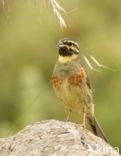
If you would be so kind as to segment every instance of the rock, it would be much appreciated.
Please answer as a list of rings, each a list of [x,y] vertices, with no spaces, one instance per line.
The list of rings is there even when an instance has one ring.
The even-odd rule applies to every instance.
[[[76,123],[58,121],[54,120],[44,120],[46,121],[36,122],[38,123],[33,123],[29,125],[15,135],[7,138],[1,138],[0,141],[0,156],[98,156],[98,155],[102,156],[106,155],[111,156],[119,156],[118,151],[114,150],[110,145],[100,138],[94,135],[89,131],[85,129],[80,125],[74,124]]]

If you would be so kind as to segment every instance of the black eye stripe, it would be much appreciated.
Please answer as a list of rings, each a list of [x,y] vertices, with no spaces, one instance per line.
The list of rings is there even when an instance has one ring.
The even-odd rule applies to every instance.
[[[70,46],[74,44],[71,42],[66,43]]]
[[[64,43],[63,41],[64,45],[73,46],[79,50],[79,47],[77,43],[70,41],[64,41]]]

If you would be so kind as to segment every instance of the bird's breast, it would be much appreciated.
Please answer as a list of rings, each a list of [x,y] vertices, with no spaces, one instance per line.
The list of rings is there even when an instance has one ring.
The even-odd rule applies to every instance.
[[[69,82],[73,80],[71,79],[69,79],[68,77],[62,80],[59,80],[59,77],[57,81],[57,79],[55,80],[59,83],[55,83],[54,87],[53,85],[56,94],[61,100],[65,105],[66,106],[70,109],[74,110],[75,111],[79,111],[79,110],[81,111],[84,101],[83,91],[80,87],[80,86],[74,83],[71,83]]]

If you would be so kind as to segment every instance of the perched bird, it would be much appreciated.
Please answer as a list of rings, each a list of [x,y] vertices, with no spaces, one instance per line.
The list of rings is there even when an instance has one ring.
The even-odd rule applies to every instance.
[[[65,39],[60,40],[58,45],[59,51],[58,49],[59,55],[58,60],[55,66],[51,79],[52,83],[55,93],[57,96],[64,104],[68,109],[68,115],[66,120],[69,122],[72,111],[74,111],[78,112],[82,115],[83,119],[83,121],[82,126],[83,124],[84,128],[87,122],[91,127],[95,135],[96,135],[102,138],[108,143],[107,139],[104,134],[101,127],[97,121],[95,116],[94,113],[94,108],[92,91],[90,83],[87,75],[86,72],[81,63],[81,59],[79,56],[79,45],[75,42],[69,39],[63,38]]]

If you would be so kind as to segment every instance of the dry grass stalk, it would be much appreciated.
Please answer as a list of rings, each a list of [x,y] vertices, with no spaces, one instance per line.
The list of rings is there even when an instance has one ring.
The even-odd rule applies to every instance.
[[[53,11],[57,18],[59,22],[61,27],[63,28],[67,28],[67,26],[65,21],[63,17],[62,18],[62,13],[65,12],[66,12],[62,6],[60,6],[60,4],[55,0],[49,0],[49,2],[53,10]]]

